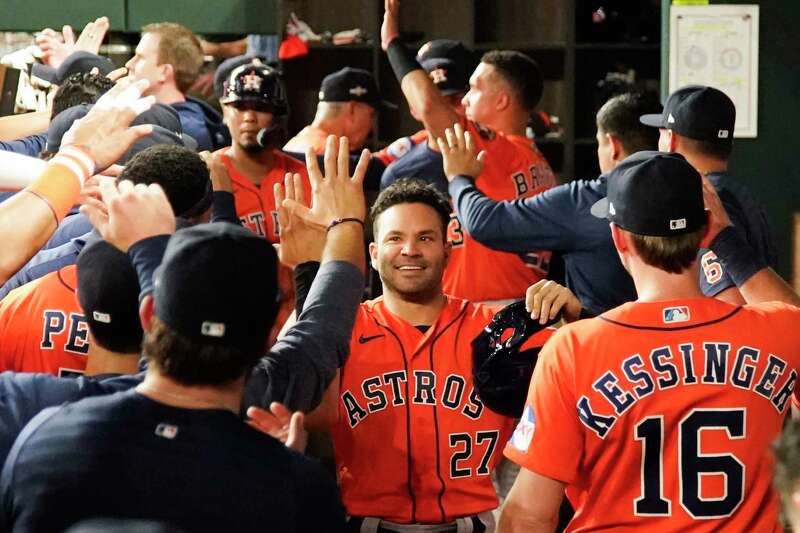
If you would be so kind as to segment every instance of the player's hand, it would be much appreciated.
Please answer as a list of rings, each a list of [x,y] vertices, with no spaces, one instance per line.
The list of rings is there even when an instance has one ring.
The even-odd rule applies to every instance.
[[[256,407],[251,407],[247,409],[248,425],[282,442],[288,447],[301,453],[305,452],[308,438],[308,434],[304,427],[304,414],[299,411],[292,413],[284,405],[277,402],[271,402],[269,411]]]
[[[563,319],[567,322],[572,322],[578,319],[583,306],[575,295],[567,288],[551,280],[541,280],[526,290],[526,308],[531,314],[531,318],[543,324],[555,318],[563,310]]]
[[[86,216],[107,242],[125,252],[136,242],[154,236],[175,233],[175,217],[170,204],[162,188],[156,184],[135,184],[126,180],[118,183],[113,177],[100,177],[99,190],[100,200],[92,196],[87,197],[79,210]]]
[[[74,47],[76,51],[85,51],[94,54],[98,54],[100,46],[102,43],[109,28],[110,23],[108,18],[104,16],[98,18],[94,21],[88,23],[75,43]]]
[[[452,181],[456,176],[467,176],[473,178],[479,176],[483,169],[486,153],[482,151],[476,155],[475,141],[469,132],[465,132],[461,124],[457,123],[452,127],[445,130],[446,139],[437,138],[437,143],[442,154],[444,171],[448,181]]]
[[[208,151],[203,151],[198,154],[206,164],[209,170],[209,174],[213,191],[220,191],[233,192],[232,183],[228,170],[222,160],[222,155],[220,152],[212,153]]]
[[[100,98],[85,116],[73,124],[63,137],[61,146],[77,145],[87,151],[95,162],[96,171],[101,171],[117,161],[136,141],[152,132],[152,125],[129,126],[136,116],[150,108],[155,101],[154,96],[142,97],[142,93],[149,87],[147,79],[134,82],[129,78],[124,78]]]
[[[709,231],[700,245],[708,245],[724,229],[732,224],[728,214],[724,207],[714,186],[707,177],[703,176],[703,192],[705,207],[709,212]]]
[[[389,44],[395,39],[399,37],[399,0],[385,0],[385,9],[383,21],[381,28],[381,47],[385,52],[388,48]]]
[[[290,209],[286,205],[292,205],[292,202],[307,208],[307,204],[302,184],[302,176],[298,174],[287,173],[283,185],[276,183],[273,189],[280,231],[280,244],[275,245],[281,263],[288,267],[293,269],[299,264],[311,261],[321,261],[326,235],[324,227],[310,223]],[[284,206],[284,200],[290,201]]]
[[[325,228],[335,219],[354,218],[363,221],[366,215],[366,208],[363,189],[363,183],[370,157],[369,151],[364,148],[351,178],[349,174],[349,141],[345,136],[338,139],[331,134],[327,139],[324,160],[325,171],[323,175],[319,168],[316,155],[310,147],[306,152],[306,164],[312,191],[312,200],[310,209],[294,200],[286,199],[284,205],[310,224]]]

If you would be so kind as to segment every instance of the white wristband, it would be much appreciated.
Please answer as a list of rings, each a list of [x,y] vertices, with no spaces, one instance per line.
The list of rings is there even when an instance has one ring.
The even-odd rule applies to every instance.
[[[82,186],[95,172],[95,162],[87,152],[79,147],[75,146],[67,146],[60,149],[58,153],[49,161],[63,165],[74,173]]]

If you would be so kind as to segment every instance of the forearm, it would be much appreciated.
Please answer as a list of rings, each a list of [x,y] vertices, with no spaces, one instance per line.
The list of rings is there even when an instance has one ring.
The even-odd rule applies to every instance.
[[[49,126],[50,114],[48,111],[42,111],[8,116],[0,118],[0,141],[11,141],[39,133],[46,132]]]
[[[539,519],[525,516],[519,513],[512,502],[507,502],[503,508],[498,525],[497,533],[552,533],[556,529],[558,521],[556,516],[551,518]]]
[[[266,408],[275,400],[282,403],[292,410],[311,411],[319,405],[326,390],[348,355],[350,338],[364,283],[363,273],[352,263],[337,261],[329,261],[322,265],[315,279],[303,310],[296,323],[272,348],[269,355],[261,360],[253,372],[245,387],[243,402],[244,408],[254,405]]]
[[[78,200],[82,182],[89,177],[89,171],[79,178],[74,171],[55,160],[49,163],[35,181],[20,193],[0,204],[0,240],[3,244],[3,252],[0,256],[0,282],[4,283],[32,257],[45,244],[57,227],[58,223]]]
[[[318,271],[320,267],[320,263],[315,261],[310,261],[296,266],[293,273],[293,278],[295,289],[295,315],[298,316],[302,313],[306,299]]]
[[[451,127],[459,118],[446,100],[435,86],[428,75],[417,62],[399,39],[395,39],[389,46],[387,53],[393,69],[409,105],[417,114],[424,124],[426,129],[434,138],[443,137],[445,128]]]
[[[739,233],[732,226],[728,226],[715,237],[709,247],[717,256],[722,263],[725,270],[737,286],[742,296],[747,303],[756,303],[768,301],[779,301],[796,306],[800,305],[800,298],[794,290],[788,284],[760,259]]]
[[[333,261],[343,261],[351,264],[358,268],[363,275],[365,271],[365,264],[363,234],[363,228],[359,223],[352,222],[338,224],[329,230],[327,234],[326,241],[322,256],[322,264]]]
[[[133,244],[128,250],[128,254],[132,264],[137,273],[140,289],[140,301],[147,295],[153,292],[153,275],[156,268],[160,265],[168,243],[170,235],[158,235],[144,239]]]

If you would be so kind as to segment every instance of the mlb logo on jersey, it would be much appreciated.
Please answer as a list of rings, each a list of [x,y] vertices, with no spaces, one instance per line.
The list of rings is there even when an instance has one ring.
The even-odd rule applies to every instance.
[[[663,319],[665,323],[671,323],[686,322],[690,320],[690,315],[689,308],[685,306],[681,306],[679,307],[671,307],[663,309]]]
[[[535,427],[535,421],[532,407],[528,404],[526,406],[522,416],[510,440],[510,444],[522,452],[526,452],[531,443]]]

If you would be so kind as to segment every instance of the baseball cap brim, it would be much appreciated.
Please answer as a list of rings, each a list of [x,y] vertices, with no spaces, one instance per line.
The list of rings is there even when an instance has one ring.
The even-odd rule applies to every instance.
[[[609,209],[609,202],[608,197],[604,197],[593,204],[590,210],[591,214],[597,218],[604,219],[608,219]]]
[[[639,119],[642,124],[653,127],[660,128],[664,128],[665,124],[664,119],[662,114],[648,114],[642,115]]]
[[[376,109],[380,109],[391,110],[393,111],[398,109],[398,106],[395,104],[385,100],[381,100],[372,104]]]

